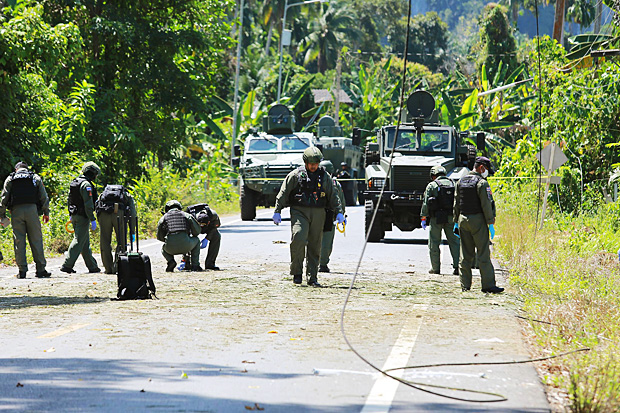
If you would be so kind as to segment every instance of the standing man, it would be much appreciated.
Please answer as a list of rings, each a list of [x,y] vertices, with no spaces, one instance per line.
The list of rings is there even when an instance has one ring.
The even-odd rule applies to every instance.
[[[95,231],[97,227],[97,222],[95,216],[95,201],[97,198],[97,192],[93,183],[100,172],[100,169],[96,163],[89,161],[84,164],[81,175],[70,183],[70,188],[68,200],[68,208],[73,226],[74,230],[74,237],[68,249],[67,256],[60,270],[70,274],[76,272],[73,268],[78,257],[81,254],[90,273],[98,273],[101,271],[92,253],[90,246],[90,237],[89,230]]]
[[[182,206],[180,202],[176,200],[171,200],[166,203],[164,216],[159,220],[157,230],[157,239],[165,244],[162,247],[162,254],[167,262],[166,272],[173,272],[176,265],[174,255],[186,254],[191,253],[191,265],[186,264],[185,270],[198,271],[203,271],[199,264],[200,258],[200,241],[198,236],[201,232],[201,227],[197,220],[189,213],[182,211]]]
[[[326,215],[325,224],[323,230],[323,235],[322,242],[319,265],[319,272],[324,272],[329,273],[330,271],[328,265],[333,246],[333,242],[335,234],[335,225],[333,224],[334,218],[334,210],[326,210]],[[345,200],[343,191],[341,186],[337,179],[333,176],[334,172],[334,167],[331,161],[327,160],[323,160],[319,166],[325,169],[327,173],[331,176],[335,191],[337,191],[338,199],[339,199],[343,215],[345,212]]]
[[[6,216],[7,208],[11,214],[11,223],[13,228],[15,257],[18,268],[16,278],[25,279],[28,267],[26,255],[26,237],[27,237],[36,266],[36,278],[46,278],[52,276],[46,269],[46,261],[44,253],[41,225],[39,215],[43,216],[43,223],[49,222],[49,199],[41,178],[29,170],[26,162],[18,162],[15,166],[15,171],[6,178],[0,198],[0,219],[3,227],[8,226],[9,222]]]
[[[503,293],[504,288],[496,286],[494,268],[491,262],[489,244],[495,233],[494,226],[496,211],[491,189],[486,179],[493,171],[489,159],[485,157],[477,157],[474,164],[474,170],[459,180],[456,189],[454,204],[454,218],[456,222],[454,229],[460,231],[460,278],[462,290],[467,291],[471,289],[472,275],[471,267],[477,250],[482,287],[482,291],[486,293]]]
[[[100,228],[100,240],[101,258],[107,275],[116,273],[115,263],[112,254],[112,232],[116,233],[117,248],[119,248],[120,243],[126,240],[126,222],[129,226],[131,242],[135,242],[135,224],[137,217],[134,199],[123,185],[107,185],[97,201],[95,208]],[[122,220],[120,229],[119,224]],[[121,231],[124,231],[123,237]]]
[[[429,254],[431,263],[430,274],[440,274],[440,253],[441,235],[443,230],[448,242],[453,262],[453,274],[458,276],[459,254],[459,240],[453,231],[454,224],[453,215],[453,210],[455,186],[454,181],[446,176],[446,171],[444,167],[439,165],[431,167],[430,174],[431,182],[427,185],[421,210],[421,224],[423,229],[430,226],[428,241]]]
[[[290,172],[285,179],[277,196],[273,220],[276,225],[281,224],[281,210],[286,207],[291,206],[291,227],[292,237],[290,247],[291,262],[290,269],[294,284],[301,284],[304,258],[306,258],[306,273],[308,286],[320,287],[317,276],[321,247],[323,228],[325,221],[326,209],[334,210],[338,223],[346,222],[341,210],[341,206],[331,178],[319,164],[322,159],[322,152],[317,147],[309,147],[304,151],[303,156],[304,165]]]
[[[342,205],[346,204],[349,205],[355,205],[355,199],[353,199],[353,189],[354,181],[351,180],[352,176],[350,172],[350,168],[346,162],[341,162],[341,169],[336,176],[340,183],[344,194],[345,194],[345,201]]]

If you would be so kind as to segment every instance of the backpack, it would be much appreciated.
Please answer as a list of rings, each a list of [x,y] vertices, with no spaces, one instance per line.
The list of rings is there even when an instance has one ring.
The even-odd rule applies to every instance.
[[[208,233],[212,228],[218,228],[221,224],[218,214],[213,210],[206,204],[198,204],[192,205],[186,208],[186,212],[194,216],[198,222],[201,226],[201,233],[204,234]]]
[[[125,188],[121,185],[107,185],[97,201],[95,208],[97,214],[104,213],[116,213],[119,211],[126,211],[129,207]]]

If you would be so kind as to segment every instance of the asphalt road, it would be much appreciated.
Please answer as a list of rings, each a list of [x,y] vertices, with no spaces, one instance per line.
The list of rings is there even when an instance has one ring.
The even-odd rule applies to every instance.
[[[532,364],[449,366],[393,370],[392,374],[423,385],[421,391],[380,375],[350,350],[340,331],[340,313],[363,247],[363,207],[349,208],[346,235],[336,234],[330,274],[319,274],[319,281],[325,288],[294,286],[288,272],[290,226],[285,210],[282,226],[271,223],[272,210],[259,210],[256,222],[241,222],[236,216],[222,219],[222,248],[217,263],[223,271],[198,273],[166,273],[157,240],[141,241],[141,249],[152,257],[159,300],[120,302],[108,299],[115,295],[115,276],[88,274],[80,258],[76,267],[78,274],[68,275],[58,271],[63,258],[49,259],[52,279],[33,279],[33,270],[25,280],[14,279],[15,267],[0,267],[0,411],[127,411],[240,412],[250,410],[272,412],[480,412],[537,412],[550,411],[543,389]],[[410,365],[525,360],[528,356],[516,317],[518,299],[508,291],[499,297],[479,292],[479,278],[475,277],[473,292],[461,293],[457,277],[452,275],[447,246],[442,246],[443,275],[429,275],[425,230],[411,233],[391,232],[385,242],[368,245],[345,314],[345,332],[357,352],[380,369],[398,368]],[[461,401],[433,395],[429,391],[463,399],[484,400],[507,398],[497,403]],[[499,285],[507,286],[502,271],[498,271]],[[488,395],[453,389],[458,388],[494,393]]]

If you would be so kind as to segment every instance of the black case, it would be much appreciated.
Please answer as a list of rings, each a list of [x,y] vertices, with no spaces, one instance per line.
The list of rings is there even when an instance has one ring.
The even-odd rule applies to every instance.
[[[117,297],[119,300],[140,299],[148,299],[155,295],[156,289],[153,281],[151,269],[151,264],[149,256],[139,252],[138,235],[138,220],[136,216],[136,226],[135,230],[136,238],[136,252],[133,252],[133,242],[131,242],[129,252],[126,251],[126,236],[125,219],[119,218],[119,230],[122,240],[119,240],[122,250],[118,253],[117,264],[117,276],[118,290]]]

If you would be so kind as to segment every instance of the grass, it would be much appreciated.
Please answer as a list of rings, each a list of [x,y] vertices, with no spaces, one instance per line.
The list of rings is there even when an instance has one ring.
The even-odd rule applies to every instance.
[[[542,230],[535,230],[534,224],[537,208],[535,187],[523,187],[518,190],[504,191],[497,195],[498,209],[497,230],[499,235],[496,250],[503,261],[511,270],[511,284],[520,291],[523,301],[523,309],[531,319],[552,323],[548,324],[532,321],[528,327],[537,353],[542,356],[585,347],[592,350],[563,358],[553,359],[539,366],[544,381],[552,392],[566,395],[565,406],[576,412],[603,412],[620,411],[620,344],[620,267],[616,252],[620,246],[620,234],[616,233],[619,222],[615,204],[602,205],[594,212],[575,217],[557,212],[551,213]]]

